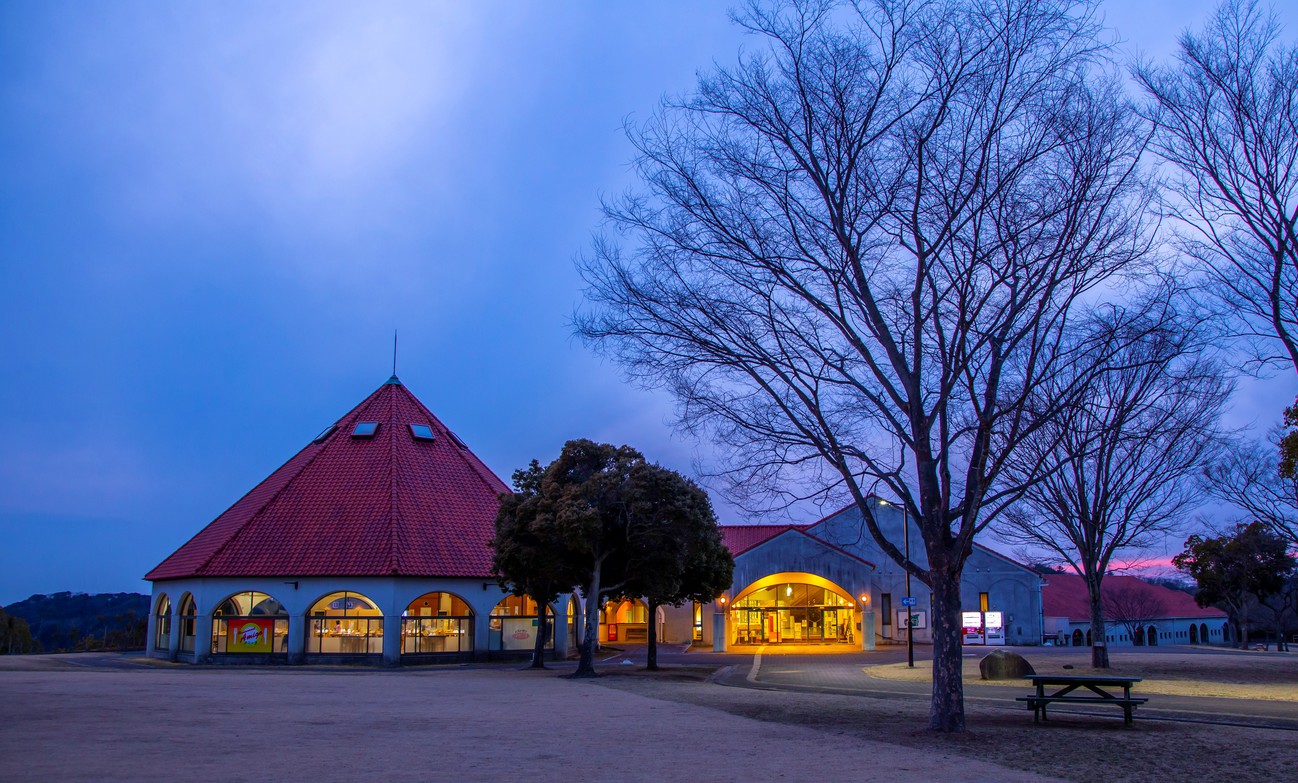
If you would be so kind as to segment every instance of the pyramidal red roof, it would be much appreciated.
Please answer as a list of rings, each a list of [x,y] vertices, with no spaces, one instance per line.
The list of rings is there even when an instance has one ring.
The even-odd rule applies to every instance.
[[[309,444],[144,577],[151,580],[197,577],[256,576],[384,576],[489,577],[494,517],[507,487],[394,377],[338,421],[335,430],[320,442]],[[378,422],[374,437],[357,438],[351,435],[358,422]],[[410,424],[430,426],[433,441],[413,438]]]
[[[1129,590],[1142,596],[1150,606],[1159,610],[1158,617],[1167,618],[1225,618],[1225,613],[1215,608],[1198,606],[1193,597],[1186,593],[1146,582],[1134,576],[1108,575],[1102,580],[1101,591],[1104,596],[1117,595]],[[1048,617],[1064,617],[1074,621],[1090,621],[1089,596],[1085,581],[1078,574],[1052,573],[1043,575],[1042,598],[1043,614]]]

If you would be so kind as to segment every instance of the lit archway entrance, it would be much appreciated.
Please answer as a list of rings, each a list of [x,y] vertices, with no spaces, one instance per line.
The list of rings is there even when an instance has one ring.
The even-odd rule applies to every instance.
[[[472,654],[473,648],[474,615],[468,604],[458,596],[445,592],[431,592],[418,597],[407,608],[402,617],[402,654],[411,656],[453,654]]]
[[[848,643],[855,640],[855,602],[845,590],[828,580],[806,573],[782,573],[769,576],[755,582],[739,594],[733,602],[729,611],[734,642],[739,645],[792,643],[797,644]]]
[[[599,631],[599,642],[647,642],[648,613],[647,606],[643,601],[636,599],[617,602],[611,601],[606,604],[601,614],[601,625]]]

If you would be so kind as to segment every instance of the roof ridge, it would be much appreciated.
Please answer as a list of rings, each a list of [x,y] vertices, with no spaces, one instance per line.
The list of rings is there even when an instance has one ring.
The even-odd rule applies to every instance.
[[[487,467],[467,445],[461,447],[457,445],[456,452],[460,460],[471,468],[475,476],[483,485],[487,489],[499,495],[496,488],[487,477],[483,475],[484,471],[508,490],[508,484]],[[446,432],[452,435],[452,431],[411,392],[407,388],[406,393],[419,409]],[[452,438],[459,442],[458,434]],[[400,388],[405,389],[404,385]]]
[[[397,440],[399,425],[397,421],[398,415],[396,401],[389,398],[389,449],[388,470],[389,492],[389,504],[387,516],[387,534],[385,538],[389,548],[388,559],[388,567],[391,574],[400,573],[399,562],[401,548],[395,539],[403,527],[397,523],[396,518],[399,512],[399,497],[398,480],[399,472],[396,467],[398,456]],[[405,388],[398,382],[393,384],[391,380],[381,388]]]

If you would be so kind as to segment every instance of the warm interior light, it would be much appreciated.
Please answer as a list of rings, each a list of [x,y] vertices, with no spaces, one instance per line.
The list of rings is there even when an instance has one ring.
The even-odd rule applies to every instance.
[[[786,596],[792,596],[792,585],[788,585],[787,587],[786,585]]]

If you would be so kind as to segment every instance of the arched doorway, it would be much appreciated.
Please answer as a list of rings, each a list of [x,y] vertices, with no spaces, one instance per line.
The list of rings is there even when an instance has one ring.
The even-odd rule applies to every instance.
[[[219,604],[213,613],[212,644],[211,652],[218,655],[259,654],[272,654],[287,653],[288,613],[278,600],[267,594],[255,591],[246,591],[231,595]]]
[[[305,651],[307,655],[381,655],[384,629],[382,612],[373,601],[361,594],[348,591],[340,591],[323,596],[310,608]]]
[[[1159,633],[1157,627],[1150,625],[1146,632],[1146,639],[1149,646],[1157,646],[1158,644]]]
[[[1092,646],[1092,635],[1090,630],[1088,629],[1085,635],[1085,646]]]
[[[854,639],[855,603],[846,590],[825,579],[808,573],[783,573],[769,576],[755,582],[740,592],[729,609],[731,634],[735,644],[799,644],[848,643]]]
[[[1143,628],[1137,626],[1132,636],[1133,646],[1144,646],[1145,642],[1145,632]]]
[[[158,598],[154,612],[155,620],[154,651],[168,652],[170,648],[171,626],[171,606],[167,595],[163,593]]]
[[[1205,624],[1200,624],[1200,639],[1202,644],[1208,644],[1210,643],[1208,626]]]
[[[648,614],[647,604],[637,599],[626,599],[619,602],[611,601],[606,603],[601,613],[601,623],[599,631],[599,641],[612,643],[625,642],[647,642]]]
[[[471,654],[473,650],[474,615],[468,604],[458,596],[447,592],[429,592],[413,600],[402,615],[402,655],[423,655],[453,653]]]
[[[196,621],[197,615],[196,604],[191,593],[185,593],[180,602],[177,618],[180,635],[180,653],[195,653],[196,643]]]
[[[1198,627],[1193,624],[1189,624],[1189,643],[1193,645],[1198,644]]]
[[[1080,629],[1075,629],[1072,634],[1071,644],[1075,647],[1080,647],[1087,643],[1086,638]]]
[[[534,649],[537,630],[537,603],[529,596],[515,596],[511,595],[497,603],[492,610],[489,622],[488,651],[530,651]],[[554,644],[554,613],[553,608],[546,606],[547,625],[544,649],[553,650]]]

